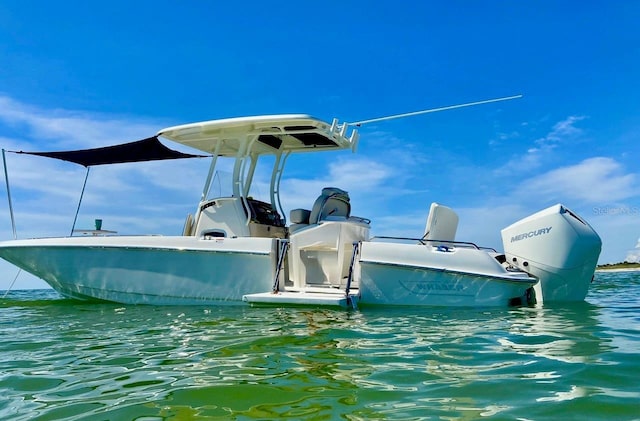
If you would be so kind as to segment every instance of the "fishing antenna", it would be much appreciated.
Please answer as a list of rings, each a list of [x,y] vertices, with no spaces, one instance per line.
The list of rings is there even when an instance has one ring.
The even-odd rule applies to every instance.
[[[484,104],[503,101],[511,100],[520,98],[524,95],[518,95],[491,99],[455,105],[447,106],[424,110],[400,114],[376,118],[350,123],[343,123],[347,126],[360,126],[364,124],[401,118],[436,112],[460,108]]]

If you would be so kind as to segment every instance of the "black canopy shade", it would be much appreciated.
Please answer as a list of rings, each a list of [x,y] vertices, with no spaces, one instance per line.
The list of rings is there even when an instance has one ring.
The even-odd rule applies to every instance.
[[[98,165],[149,161],[186,158],[207,157],[204,155],[196,155],[184,153],[170,149],[165,146],[159,141],[157,136],[156,136],[128,143],[105,147],[70,151],[48,152],[34,152],[12,151],[21,154],[26,154],[42,156],[63,160],[79,164],[86,167]]]

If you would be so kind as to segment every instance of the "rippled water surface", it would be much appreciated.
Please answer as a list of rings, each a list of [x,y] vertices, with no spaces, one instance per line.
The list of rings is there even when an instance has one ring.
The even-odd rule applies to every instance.
[[[482,417],[498,419],[640,419],[640,272],[598,273],[586,303],[538,308],[478,309],[384,309],[356,311],[230,307],[151,307],[79,302],[60,298],[54,291],[13,291],[0,302],[0,419],[110,419],[114,420],[261,419],[474,419]]]

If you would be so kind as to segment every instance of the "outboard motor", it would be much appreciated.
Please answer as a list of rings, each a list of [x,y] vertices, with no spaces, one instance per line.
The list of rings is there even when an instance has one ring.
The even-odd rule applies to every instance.
[[[538,278],[540,282],[536,287],[536,298],[539,303],[545,301],[580,301],[584,299],[592,282],[602,243],[599,236],[587,222],[561,204],[557,204],[527,217],[505,228],[501,232],[506,259],[508,263]]]

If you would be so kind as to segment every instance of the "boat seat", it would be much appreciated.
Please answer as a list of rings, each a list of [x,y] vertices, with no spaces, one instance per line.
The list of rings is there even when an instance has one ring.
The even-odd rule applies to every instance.
[[[430,205],[430,210],[427,219],[423,240],[438,240],[442,242],[450,242],[455,241],[455,237],[459,219],[457,214],[450,208],[434,202]]]
[[[294,209],[290,211],[290,218],[291,224],[289,228],[289,232],[291,233],[309,225],[310,210],[304,209]]]
[[[309,218],[309,224],[316,224],[330,216],[333,217],[341,217],[348,218],[350,215],[350,199],[347,192],[338,188],[332,187],[327,187],[322,190],[321,194],[316,200],[312,208]]]
[[[295,209],[290,212],[290,218],[291,224],[289,228],[289,234],[311,225],[317,224],[321,221],[332,219],[333,220],[344,218],[344,220],[348,220],[350,212],[350,199],[347,192],[338,188],[332,187],[327,187],[322,189],[320,196],[315,201],[311,211],[304,209]]]

